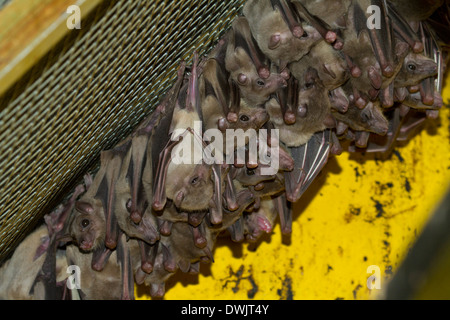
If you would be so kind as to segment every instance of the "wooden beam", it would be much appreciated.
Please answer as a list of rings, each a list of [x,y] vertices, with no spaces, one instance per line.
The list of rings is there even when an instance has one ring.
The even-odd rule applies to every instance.
[[[67,8],[72,5],[76,5],[80,8],[81,14],[81,19],[85,18],[102,0],[14,0],[0,11],[0,96],[18,80],[68,33],[73,31],[67,27],[67,19],[73,13],[67,13]]]

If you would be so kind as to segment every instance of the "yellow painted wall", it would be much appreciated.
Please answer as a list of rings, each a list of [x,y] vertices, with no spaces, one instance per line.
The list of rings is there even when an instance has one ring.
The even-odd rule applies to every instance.
[[[165,299],[215,299],[219,300],[250,299],[371,299],[379,297],[419,234],[449,185],[450,177],[450,108],[444,106],[437,124],[431,123],[405,146],[397,148],[395,154],[387,161],[376,160],[373,155],[351,154],[347,152],[330,160],[320,176],[296,205],[291,237],[282,236],[278,222],[271,235],[265,235],[256,246],[248,243],[237,244],[228,239],[219,239],[214,254],[215,263],[201,265],[200,275],[190,275],[179,272],[167,282]],[[367,268],[372,265],[379,266],[382,275],[381,290],[368,290],[366,283],[371,273],[367,273]],[[148,299],[145,286],[137,289],[137,299]],[[450,86],[447,85],[444,95],[444,102],[448,103],[450,99]]]

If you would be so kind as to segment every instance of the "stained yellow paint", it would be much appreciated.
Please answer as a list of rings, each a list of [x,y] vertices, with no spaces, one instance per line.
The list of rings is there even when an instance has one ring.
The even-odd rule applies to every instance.
[[[264,236],[256,245],[247,243],[237,244],[228,239],[219,239],[214,254],[215,263],[201,264],[200,275],[190,275],[179,272],[167,282],[165,300],[182,299],[215,299],[219,300],[248,299],[369,299],[380,298],[389,281],[416,240],[425,224],[447,189],[450,179],[450,158],[449,117],[450,86],[446,86],[443,97],[448,106],[442,108],[439,122],[427,124],[426,128],[405,145],[396,149],[396,153],[387,161],[377,160],[373,155],[351,154],[346,152],[339,156],[331,159],[317,180],[295,206],[292,236],[281,236],[278,222],[272,234]],[[368,290],[367,280],[372,274],[367,268],[373,265],[379,267],[381,272],[381,289]],[[136,290],[138,299],[148,299],[145,286]]]

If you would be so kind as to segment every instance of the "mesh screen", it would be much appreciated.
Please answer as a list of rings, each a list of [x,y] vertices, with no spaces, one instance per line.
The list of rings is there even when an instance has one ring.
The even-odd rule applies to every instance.
[[[83,17],[80,30],[73,30],[13,87],[0,98],[0,261],[6,258],[41,218],[57,204],[80,179],[85,172],[93,168],[98,161],[100,151],[111,147],[131,132],[134,127],[153,110],[162,96],[172,84],[176,76],[176,69],[181,59],[190,60],[194,48],[204,55],[228,28],[245,0],[223,1],[193,0],[185,1],[149,1],[105,1],[88,17]]]

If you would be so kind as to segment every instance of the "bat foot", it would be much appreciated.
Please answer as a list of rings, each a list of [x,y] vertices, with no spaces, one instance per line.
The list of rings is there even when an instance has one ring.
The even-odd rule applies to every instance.
[[[138,224],[142,221],[142,217],[139,212],[135,211],[133,211],[130,215],[130,219],[131,219],[133,223]]]
[[[336,33],[330,30],[331,31],[327,31],[326,35],[325,33],[325,38],[326,42],[330,43],[331,44],[335,43],[336,39],[337,41],[337,37]]]

